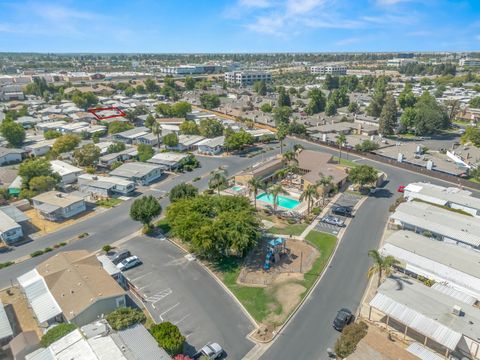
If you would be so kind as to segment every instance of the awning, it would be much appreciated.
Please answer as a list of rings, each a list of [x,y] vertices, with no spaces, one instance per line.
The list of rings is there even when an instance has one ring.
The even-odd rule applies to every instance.
[[[43,204],[36,206],[36,209],[44,213],[50,214],[60,209],[60,207],[54,205],[43,203]]]

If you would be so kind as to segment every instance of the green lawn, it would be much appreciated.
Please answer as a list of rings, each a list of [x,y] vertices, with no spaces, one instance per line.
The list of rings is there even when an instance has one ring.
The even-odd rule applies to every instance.
[[[120,204],[121,202],[122,204],[122,200],[115,198],[108,198],[110,199],[106,199],[98,200],[96,203],[97,205],[108,208],[111,208]]]
[[[245,307],[250,314],[256,321],[261,322],[272,312],[281,312],[281,307],[272,294],[273,289],[270,290],[266,288],[256,287],[248,287],[237,284],[236,281],[240,273],[240,263],[234,259],[228,258],[219,262],[214,265],[215,270],[221,273],[223,282],[232,292],[236,297]]]
[[[340,160],[340,164],[347,167],[356,167],[360,165],[358,164],[353,161],[345,159],[344,156],[346,156],[346,155],[342,153],[342,157]],[[333,160],[338,162],[339,158],[338,156],[334,156],[333,159]]]
[[[288,224],[290,225],[280,226],[275,226],[267,230],[268,232],[274,234],[289,235],[298,236],[296,235],[301,235],[306,228],[307,228],[308,224]]]
[[[335,248],[337,240],[335,236],[328,234],[316,231],[312,231],[306,236],[306,240],[308,241],[320,251],[320,255],[313,264],[312,268],[309,272],[305,274],[302,284],[306,288],[306,292],[312,286],[317,278],[322,272],[326,265]]]

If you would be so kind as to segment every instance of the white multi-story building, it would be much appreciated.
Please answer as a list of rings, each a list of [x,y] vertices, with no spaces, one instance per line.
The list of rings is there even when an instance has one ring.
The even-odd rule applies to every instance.
[[[165,74],[176,75],[188,75],[197,74],[214,73],[220,70],[222,68],[217,65],[210,65],[186,65],[174,66],[164,67],[160,68],[160,71]]]
[[[347,67],[343,65],[322,65],[320,66],[312,66],[311,65],[310,70],[312,74],[327,75],[327,74],[332,75],[346,75],[347,73]]]
[[[271,74],[265,71],[257,71],[250,70],[246,71],[241,71],[225,72],[225,81],[230,84],[234,84],[243,86],[247,85],[251,85],[258,81],[263,81],[267,82],[271,81]]]
[[[417,63],[417,61],[413,59],[403,58],[394,58],[396,59],[391,59],[387,61],[387,66],[392,67],[396,67],[398,68],[403,66],[409,63]]]
[[[462,67],[480,67],[480,59],[476,59],[464,58],[459,60],[459,65]]]

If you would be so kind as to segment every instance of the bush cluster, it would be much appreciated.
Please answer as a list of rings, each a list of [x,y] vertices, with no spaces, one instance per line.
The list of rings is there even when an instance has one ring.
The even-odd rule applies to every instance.
[[[111,327],[115,330],[121,330],[129,327],[130,326],[139,322],[145,322],[146,318],[145,314],[140,310],[128,307],[121,307],[107,315],[106,319]]]
[[[345,358],[352,354],[355,350],[357,345],[363,337],[367,334],[368,328],[367,324],[363,322],[348,324],[343,330],[341,336],[337,340],[335,344],[335,351],[338,357]]]

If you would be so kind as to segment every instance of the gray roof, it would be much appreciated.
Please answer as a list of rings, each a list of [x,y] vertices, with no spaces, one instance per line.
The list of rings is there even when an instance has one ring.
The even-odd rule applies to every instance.
[[[51,205],[46,203],[42,203],[42,204],[36,206],[36,209],[44,213],[48,213],[46,214],[52,213],[56,211],[61,208],[59,206]]]
[[[165,350],[160,347],[144,326],[140,324],[138,324],[118,332],[119,336],[135,357],[138,360],[144,359],[155,360],[171,360],[171,357],[167,354]]]
[[[26,152],[26,151],[21,149],[11,148],[0,147],[0,157],[2,157],[11,154],[22,154]]]
[[[1,211],[0,212],[0,232],[6,232],[10,230],[19,228],[21,226],[15,222],[10,216],[5,213]]]
[[[21,211],[16,207],[11,205],[6,205],[8,206],[4,206],[0,207],[0,211],[4,213],[14,220],[14,221],[18,223],[19,222],[28,221],[30,218]]]
[[[222,146],[224,145],[225,137],[226,136],[218,136],[220,137],[211,138],[207,138],[197,143],[197,146],[205,146],[212,147]]]
[[[9,337],[13,336],[13,331],[7,315],[4,307],[1,301],[0,302],[0,339],[8,338]]]
[[[156,169],[161,169],[160,165],[151,164],[136,162],[129,162],[131,163],[126,163],[122,165],[110,172],[110,176],[117,176],[129,178],[133,177],[138,178],[142,177],[148,174],[152,171]]]
[[[144,133],[149,133],[150,131],[150,129],[146,127],[137,127],[133,129],[132,129],[122,132],[116,134],[113,136],[119,136],[127,138],[134,137],[135,137]]]
[[[456,213],[436,206],[421,202],[415,201],[400,204],[391,216],[391,219],[423,229],[476,247],[480,245],[480,219],[474,217]]]
[[[480,336],[480,309],[464,303],[450,296],[409,278],[405,280],[403,278],[389,277],[379,288],[377,293],[370,303],[370,305],[409,327],[452,350],[456,348],[463,335],[476,341]],[[458,316],[452,313],[453,306],[460,306],[464,316]]]

